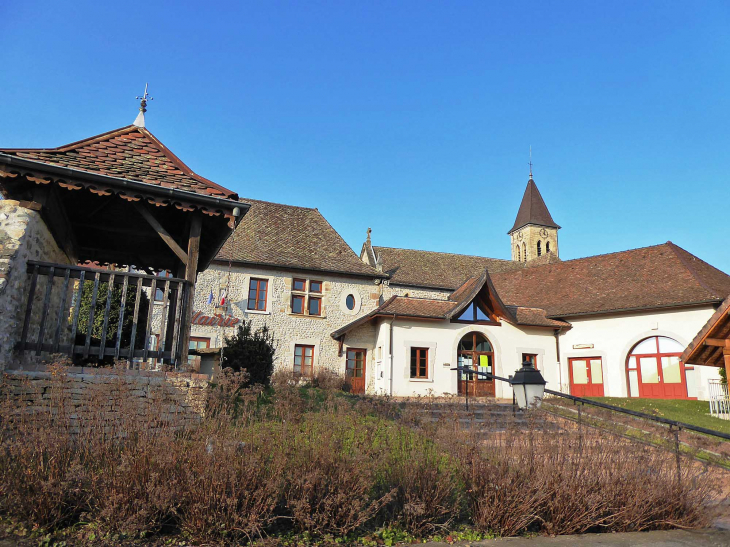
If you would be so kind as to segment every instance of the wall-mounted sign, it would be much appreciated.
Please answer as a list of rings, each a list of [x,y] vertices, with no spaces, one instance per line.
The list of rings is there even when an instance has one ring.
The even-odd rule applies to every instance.
[[[592,349],[594,348],[594,344],[575,344],[571,347],[573,347],[573,349]]]
[[[220,314],[214,314],[213,316],[203,315],[203,312],[195,310],[192,319],[192,325],[198,325],[218,327],[221,326],[226,327],[230,327],[235,325],[241,321],[234,316],[228,315],[224,316]]]

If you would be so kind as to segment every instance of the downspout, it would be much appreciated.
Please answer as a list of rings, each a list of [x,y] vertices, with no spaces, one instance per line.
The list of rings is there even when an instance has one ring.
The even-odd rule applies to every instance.
[[[558,366],[559,374],[559,383],[560,381],[559,391],[563,392],[562,373],[562,368],[560,356],[560,346],[559,337],[562,331],[562,327],[560,327],[556,329],[555,328],[554,332],[556,347],[556,357]]]
[[[394,323],[396,319],[396,314],[393,314],[393,318],[390,323],[389,328],[389,350],[390,372],[390,380],[389,395],[393,396],[394,369],[393,348],[393,342],[394,338],[393,331]]]

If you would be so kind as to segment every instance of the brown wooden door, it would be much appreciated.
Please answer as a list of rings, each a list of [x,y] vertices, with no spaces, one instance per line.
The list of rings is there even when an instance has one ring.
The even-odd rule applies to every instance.
[[[368,350],[356,348],[350,348],[347,350],[346,363],[346,377],[350,384],[352,393],[365,393],[366,354]]]
[[[471,374],[459,373],[458,392],[459,395],[466,395],[474,397],[495,397],[495,387],[494,380],[488,380],[481,376]],[[475,352],[459,352],[458,359],[459,366],[462,366],[483,372],[492,373],[492,365],[493,353],[489,352]]]

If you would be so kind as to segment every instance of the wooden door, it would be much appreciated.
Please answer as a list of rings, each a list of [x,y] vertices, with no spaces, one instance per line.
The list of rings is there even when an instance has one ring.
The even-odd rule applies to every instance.
[[[366,355],[367,353],[366,349],[352,348],[348,348],[346,356],[346,377],[350,384],[351,393],[361,394],[365,392]]]
[[[464,373],[459,373],[458,392],[459,395],[467,395],[473,397],[495,397],[495,381],[486,379],[482,376]],[[492,365],[493,353],[489,352],[459,352],[458,359],[458,365],[482,372],[492,373]]]
[[[580,397],[604,397],[602,362],[601,357],[582,357],[580,358],[569,358],[569,364],[570,382],[572,395]]]

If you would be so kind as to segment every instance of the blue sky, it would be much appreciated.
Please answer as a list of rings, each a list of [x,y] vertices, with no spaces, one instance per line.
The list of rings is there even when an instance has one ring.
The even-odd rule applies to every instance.
[[[727,219],[730,94],[730,3],[725,1],[497,2],[478,1],[244,2],[45,2],[0,0],[0,147],[57,146],[132,123],[138,106],[134,98],[150,82],[149,129],[197,172],[247,197],[318,208],[358,253],[369,225],[375,244],[509,258],[507,230],[511,227],[528,178],[528,150],[532,144],[535,179],[556,222],[560,225],[560,257],[567,259],[672,241],[730,273]]]

